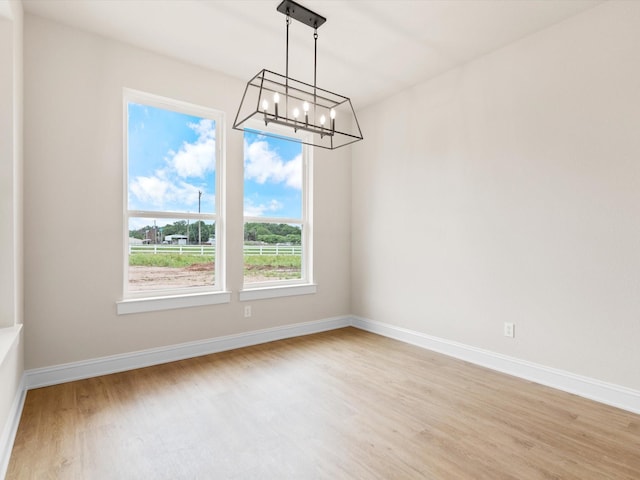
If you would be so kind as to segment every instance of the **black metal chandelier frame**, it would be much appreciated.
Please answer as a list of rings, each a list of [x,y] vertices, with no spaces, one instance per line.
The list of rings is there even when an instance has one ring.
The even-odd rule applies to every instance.
[[[255,131],[259,130],[247,124],[252,119],[259,119],[265,123],[265,129],[258,131],[265,135],[329,149],[345,146],[363,139],[362,135],[350,98],[317,87],[317,29],[326,22],[326,18],[291,0],[283,0],[276,9],[286,16],[286,68],[285,76],[263,68],[247,84],[233,125],[233,129]],[[289,77],[289,28],[292,18],[314,29],[314,60],[313,85]],[[311,134],[304,136],[288,136],[282,131],[269,131],[270,124],[288,127],[296,134],[299,130]],[[273,101],[273,107],[269,109],[271,97]],[[339,112],[340,121],[335,122]],[[284,108],[284,112],[279,108],[281,104]],[[282,94],[284,102],[280,103]]]

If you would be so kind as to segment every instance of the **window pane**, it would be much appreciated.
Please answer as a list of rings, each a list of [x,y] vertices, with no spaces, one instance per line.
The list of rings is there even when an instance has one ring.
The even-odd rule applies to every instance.
[[[245,131],[244,136],[244,215],[251,217],[261,217],[302,219],[302,143],[282,140],[264,136],[258,133]]]
[[[244,231],[244,284],[297,279],[302,279],[302,228],[301,224],[246,223]]]
[[[129,243],[128,268],[129,290],[133,292],[184,288],[202,286],[212,286],[215,281],[215,254],[216,250],[215,233],[215,222],[209,221],[162,219],[153,219],[133,217],[129,220]]]
[[[215,213],[215,155],[216,151],[215,124],[214,120],[130,102],[128,106],[128,201],[129,210]]]

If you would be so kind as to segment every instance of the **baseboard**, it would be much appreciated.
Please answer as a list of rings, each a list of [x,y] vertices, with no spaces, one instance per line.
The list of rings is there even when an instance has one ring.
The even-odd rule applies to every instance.
[[[22,412],[26,395],[24,375],[17,389],[9,414],[8,418],[0,437],[0,479],[4,479],[8,468],[10,459]]]
[[[351,326],[398,340],[508,374],[574,394],[635,413],[640,414],[640,392],[635,390],[526,361],[399,327],[355,316],[344,316],[278,327],[157,348],[25,371],[22,390],[41,387],[180,360],[273,341]],[[17,407],[16,428],[24,399],[24,391]]]
[[[359,317],[351,317],[351,324],[355,327],[434,351],[472,363],[511,375],[619,408],[635,413],[640,414],[640,392],[624,387],[526,361],[459,343],[388,324]]]
[[[145,367],[249,346],[346,327],[351,325],[351,317],[336,317],[321,320],[290,325],[197,341],[117,355],[70,363],[55,366],[29,370],[25,372],[26,388],[31,389]]]

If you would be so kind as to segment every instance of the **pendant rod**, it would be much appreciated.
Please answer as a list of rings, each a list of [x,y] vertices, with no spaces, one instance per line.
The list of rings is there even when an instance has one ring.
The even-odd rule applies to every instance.
[[[317,38],[318,40],[317,28],[314,28],[314,118],[315,116],[315,111],[317,104]]]
[[[291,22],[290,16],[287,11],[286,22],[286,61],[285,84],[285,117],[288,116],[289,109],[288,108],[288,101],[289,97],[288,93],[289,87],[289,26]]]

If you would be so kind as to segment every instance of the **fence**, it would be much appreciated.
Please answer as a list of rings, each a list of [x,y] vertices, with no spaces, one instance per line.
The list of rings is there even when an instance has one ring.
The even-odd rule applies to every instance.
[[[244,255],[301,255],[301,245],[244,245]]]
[[[177,254],[204,255],[215,256],[215,246],[209,245],[176,245],[158,244],[156,245],[129,245],[129,254],[141,253],[154,254]],[[301,255],[301,245],[244,245],[244,255]]]

